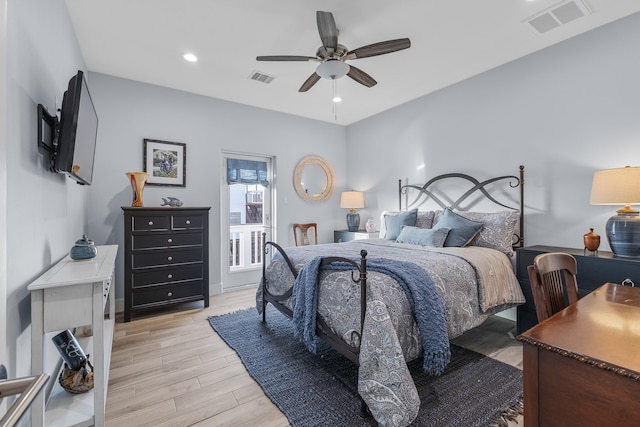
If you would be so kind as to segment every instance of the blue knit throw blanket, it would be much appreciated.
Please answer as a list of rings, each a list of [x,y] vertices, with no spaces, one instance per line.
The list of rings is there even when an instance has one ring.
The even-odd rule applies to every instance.
[[[427,272],[414,263],[380,258],[367,259],[367,270],[379,272],[389,275],[401,285],[405,292],[418,326],[424,354],[423,368],[428,374],[437,375],[442,373],[449,362],[451,356],[448,337],[446,316],[442,299],[435,285]],[[293,297],[293,321],[294,335],[302,341],[312,353],[316,354],[316,346],[317,338],[315,334],[318,299],[317,287],[318,283],[319,269],[322,257],[318,256],[313,259],[302,268],[294,284]],[[324,268],[339,270],[346,270],[354,268],[345,263],[334,263]]]

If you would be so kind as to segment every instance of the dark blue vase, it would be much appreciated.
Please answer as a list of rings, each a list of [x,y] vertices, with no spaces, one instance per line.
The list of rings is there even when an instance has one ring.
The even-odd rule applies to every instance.
[[[83,235],[82,239],[76,241],[74,246],[70,249],[70,257],[75,260],[81,260],[93,258],[97,255],[97,249],[94,244],[93,240],[88,239],[87,235]]]

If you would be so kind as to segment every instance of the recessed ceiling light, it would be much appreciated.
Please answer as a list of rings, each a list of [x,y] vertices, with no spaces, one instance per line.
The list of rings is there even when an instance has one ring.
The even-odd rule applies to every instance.
[[[187,53],[183,55],[183,57],[186,61],[191,62],[197,62],[198,60],[198,59],[194,54],[190,53]]]

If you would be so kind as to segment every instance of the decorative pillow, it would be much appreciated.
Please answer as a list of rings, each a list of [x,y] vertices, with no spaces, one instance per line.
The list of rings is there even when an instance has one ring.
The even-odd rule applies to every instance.
[[[432,228],[434,221],[435,211],[418,211],[416,223],[416,227],[428,229]]]
[[[436,210],[434,213],[433,225],[435,226],[442,217],[442,216],[444,212],[443,210]]]
[[[382,223],[385,224],[385,232],[380,231],[380,236],[388,240],[395,240],[399,235],[403,225],[414,226],[416,225],[417,217],[417,208],[406,212],[391,213],[383,214]]]
[[[475,246],[486,247],[498,250],[511,257],[514,253],[512,246],[516,227],[519,220],[519,211],[501,211],[492,213],[470,212],[458,212],[459,215],[471,220],[482,222],[484,225],[478,234],[472,240],[468,245]]]
[[[418,211],[415,226],[421,228],[432,228],[434,221],[435,211]],[[386,224],[385,217],[390,216],[397,215],[403,212],[397,211],[383,211],[380,218],[380,226],[379,230],[380,232],[379,236],[382,238],[386,238]]]
[[[467,246],[480,231],[484,224],[481,222],[474,221],[466,218],[454,212],[447,208],[443,213],[441,219],[435,224],[434,229],[443,228],[451,228],[444,243],[444,247],[462,247]]]
[[[450,230],[449,228],[430,229],[408,226],[403,226],[401,231],[395,242],[406,243],[430,247],[437,247],[435,248],[443,247],[445,241]]]

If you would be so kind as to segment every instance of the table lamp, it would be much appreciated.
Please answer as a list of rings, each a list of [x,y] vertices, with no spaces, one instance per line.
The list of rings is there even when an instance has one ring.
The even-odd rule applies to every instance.
[[[606,224],[606,234],[613,254],[620,257],[640,257],[640,218],[639,211],[631,208],[632,204],[640,204],[640,167],[631,167],[627,166],[623,168],[608,169],[594,172],[590,202],[593,205],[624,205],[624,208],[617,210],[617,214],[609,218]]]
[[[347,221],[348,231],[356,231],[359,229],[360,221],[360,215],[354,209],[364,208],[364,198],[362,192],[354,191],[341,192],[340,207],[343,208],[350,209],[346,216]]]

